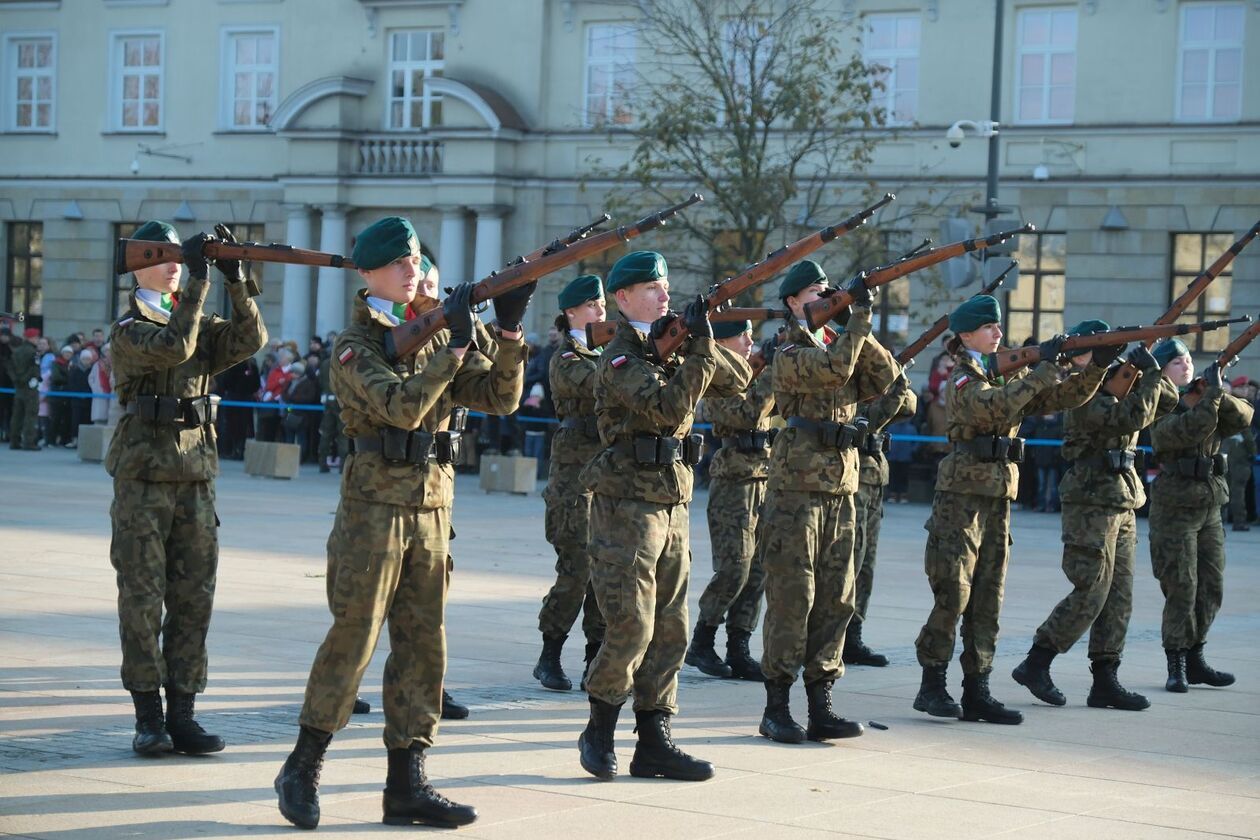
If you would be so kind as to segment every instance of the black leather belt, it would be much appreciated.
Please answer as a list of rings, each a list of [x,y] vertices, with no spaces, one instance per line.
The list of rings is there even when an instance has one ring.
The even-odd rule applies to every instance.
[[[890,448],[890,436],[886,433],[880,433],[868,433],[861,443],[860,448],[861,454],[872,457],[888,452]]]
[[[216,420],[220,397],[216,395],[205,395],[188,398],[181,398],[172,396],[138,395],[131,398],[123,410],[127,414],[136,416],[146,421],[187,427],[195,427],[213,424]]]
[[[955,441],[953,445],[955,451],[970,453],[985,462],[999,462],[1022,463],[1024,459],[1025,442],[1023,438],[985,435],[966,441]]]
[[[721,443],[724,448],[732,448],[741,453],[756,454],[762,454],[769,449],[775,436],[773,430],[744,430],[730,436],[721,437]]]
[[[1161,470],[1173,475],[1202,481],[1206,481],[1215,476],[1219,477],[1225,475],[1227,466],[1227,457],[1223,452],[1212,456],[1199,456],[1174,459],[1167,461],[1161,461]]]
[[[594,415],[586,415],[584,416],[570,417],[563,419],[559,425],[559,429],[575,429],[579,430],[587,437],[593,439],[598,439],[599,435],[597,419]]]
[[[612,445],[613,450],[632,457],[641,465],[668,466],[680,461],[689,466],[699,463],[703,449],[703,436],[698,434],[688,435],[682,438],[647,434],[637,434],[630,438],[618,438]]]
[[[787,418],[787,427],[816,434],[820,445],[841,449],[845,449],[857,446],[865,435],[864,428],[858,425],[845,424],[832,421],[817,421],[799,416],[791,416]]]
[[[1073,466],[1078,466],[1099,469],[1117,474],[1121,474],[1135,468],[1139,470],[1144,469],[1145,453],[1139,450],[1119,449],[1109,449],[1100,454],[1081,457],[1073,461]]]
[[[365,453],[379,453],[387,463],[426,466],[431,460],[440,465],[450,464],[458,460],[461,452],[461,431],[441,431],[434,433],[421,430],[410,431],[389,427],[381,430],[378,436],[353,437],[354,451]]]

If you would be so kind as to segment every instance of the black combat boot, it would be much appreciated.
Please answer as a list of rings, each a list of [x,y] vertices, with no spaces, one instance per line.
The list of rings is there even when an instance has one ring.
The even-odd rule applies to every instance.
[[[1204,684],[1214,687],[1222,687],[1231,685],[1236,681],[1233,674],[1215,670],[1206,663],[1203,653],[1204,644],[1200,643],[1190,648],[1186,655],[1186,675],[1188,683],[1193,685]]]
[[[448,719],[459,720],[468,718],[470,713],[468,707],[457,703],[447,691],[443,690],[442,697],[442,702],[440,715],[441,719]]]
[[[1049,670],[1052,661],[1057,654],[1054,650],[1033,644],[1026,658],[1012,672],[1013,680],[1026,687],[1037,698],[1048,704],[1063,707],[1066,703],[1065,695],[1053,684]]]
[[[715,636],[717,628],[706,624],[701,620],[697,622],[691,643],[686,653],[685,660],[686,664],[696,667],[702,672],[711,676],[723,678],[731,678],[732,670],[717,654],[715,650]]]
[[[477,811],[471,806],[455,803],[435,791],[426,778],[424,748],[414,744],[409,748],[388,749],[388,774],[383,796],[383,823],[389,825],[407,825],[422,824],[443,827],[457,827],[469,824],[477,819]]]
[[[585,691],[592,664],[603,644],[603,640],[588,639],[585,646],[584,657],[584,666],[583,675],[580,681],[580,690]]]
[[[921,687],[913,702],[914,709],[936,717],[961,718],[962,712],[961,708],[948,693],[946,686],[947,665],[931,665],[922,667]]]
[[[1187,652],[1183,650],[1166,650],[1168,677],[1166,683],[1166,691],[1177,693],[1188,693],[1187,668]]]
[[[539,659],[533,671],[534,678],[539,680],[543,687],[553,690],[562,691],[569,691],[572,687],[571,681],[564,672],[560,659],[562,648],[567,636],[554,637],[543,636],[543,648]]]
[[[726,664],[731,670],[733,677],[747,681],[764,682],[764,676],[758,662],[751,657],[749,647],[751,634],[747,631],[732,629],[728,623],[727,627]]]
[[[715,769],[711,763],[694,757],[680,750],[673,742],[670,726],[670,715],[660,710],[636,711],[636,729],[638,740],[630,766],[631,776],[646,778],[660,777],[685,781],[704,781],[714,777]]]
[[[876,667],[884,667],[888,665],[887,657],[874,651],[863,642],[862,635],[862,622],[855,619],[851,621],[847,629],[842,655],[843,663]]]
[[[835,714],[832,708],[832,696],[833,680],[820,680],[805,686],[808,702],[808,717],[807,738],[813,741],[821,741],[857,737],[863,735],[864,729],[859,722],[847,720]]]
[[[195,694],[182,692],[168,686],[166,690],[167,710],[166,728],[171,737],[174,751],[185,754],[196,755],[218,752],[224,749],[224,741],[218,736],[207,733],[194,718]]]
[[[578,743],[581,767],[600,780],[612,780],[617,775],[618,763],[614,748],[615,729],[621,706],[610,704],[592,697],[589,701],[590,705],[590,717],[587,726],[580,736]]]
[[[798,744],[806,741],[806,732],[791,716],[789,699],[791,684],[766,680],[765,685],[767,702],[759,728],[759,734],[781,743]]]
[[[989,673],[963,675],[962,719],[968,721],[984,721],[1000,724],[1015,725],[1023,722],[1022,712],[1008,708],[991,696],[989,685]]]
[[[1150,705],[1149,700],[1141,694],[1127,690],[1118,682],[1119,659],[1098,659],[1091,664],[1093,683],[1087,699],[1087,705],[1094,708],[1113,708],[1121,710],[1139,711],[1147,709]]]
[[[323,758],[333,735],[301,725],[295,748],[286,760],[274,782],[274,787],[278,795],[279,809],[284,817],[299,828],[313,829],[318,826],[320,815],[318,790]]]
[[[153,755],[173,751],[172,740],[165,727],[161,694],[157,691],[131,691],[131,695],[135,709],[136,724],[132,747],[135,752],[144,755]]]
[[[353,707],[352,713],[357,715],[370,713],[371,709],[370,703],[362,698],[361,696],[356,696]]]

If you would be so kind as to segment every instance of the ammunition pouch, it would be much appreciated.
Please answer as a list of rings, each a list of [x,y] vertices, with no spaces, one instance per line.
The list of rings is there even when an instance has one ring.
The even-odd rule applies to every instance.
[[[1116,474],[1122,474],[1134,469],[1141,471],[1145,468],[1145,453],[1140,450],[1116,449],[1107,449],[1102,454],[1083,457],[1075,460],[1072,465],[1104,470]]]
[[[613,447],[618,452],[631,455],[638,464],[653,466],[668,466],[680,461],[689,466],[699,463],[703,449],[703,435],[691,434],[683,438],[646,434],[637,434],[629,439],[621,438],[614,442]]]
[[[406,430],[393,427],[384,427],[378,435],[353,438],[355,452],[378,452],[384,461],[392,465],[408,464],[425,467],[431,460],[441,465],[450,464],[459,460],[462,449],[462,431],[441,431],[434,433],[421,430]]]
[[[865,456],[875,457],[882,453],[887,453],[890,448],[890,436],[886,433],[868,433],[862,441],[859,447],[859,453]]]
[[[858,446],[866,434],[864,425],[847,424],[831,421],[817,421],[798,416],[789,416],[786,426],[815,434],[820,445],[843,450]]]
[[[139,395],[132,398],[124,408],[124,412],[149,422],[191,428],[215,424],[217,417],[218,409],[221,398],[216,395],[206,395],[190,398],[182,398],[170,396]]]
[[[1023,463],[1025,451],[1025,442],[1023,438],[986,435],[966,441],[956,441],[953,445],[955,452],[965,452],[973,455],[983,462]]]
[[[732,448],[736,451],[747,454],[765,454],[769,449],[772,443],[774,435],[772,430],[749,430],[738,432],[734,435],[721,438],[722,446]]]
[[[559,429],[574,429],[578,430],[586,437],[593,440],[599,439],[597,419],[594,415],[588,415],[584,416],[570,417],[564,419],[559,425]]]
[[[1223,452],[1212,456],[1194,456],[1174,459],[1160,462],[1162,471],[1172,475],[1203,481],[1207,481],[1214,477],[1224,476],[1227,469],[1227,457]]]

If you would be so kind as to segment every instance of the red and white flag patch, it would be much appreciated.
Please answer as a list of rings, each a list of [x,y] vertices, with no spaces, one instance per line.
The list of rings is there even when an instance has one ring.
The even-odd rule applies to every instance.
[[[561,359],[571,359],[576,358],[576,354],[572,351],[567,351],[561,354]]]
[[[624,365],[625,365],[628,360],[626,355],[621,355],[612,359],[610,363],[614,368],[619,368]]]
[[[956,390],[960,389],[971,381],[971,377],[967,373],[956,378],[954,382]]]
[[[343,366],[349,362],[355,355],[353,347],[347,347],[338,354],[338,360]]]
[[[120,328],[124,328],[128,326],[135,321],[135,318],[129,316],[121,320],[116,324]]]

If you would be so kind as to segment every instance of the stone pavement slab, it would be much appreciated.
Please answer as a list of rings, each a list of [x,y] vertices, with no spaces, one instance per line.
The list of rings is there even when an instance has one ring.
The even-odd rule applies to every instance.
[[[889,505],[866,640],[892,660],[888,669],[851,668],[835,691],[841,714],[889,726],[837,744],[778,745],[756,735],[764,695],[758,685],[712,679],[684,667],[674,736],[681,745],[718,765],[717,778],[702,785],[622,777],[602,784],[580,771],[574,746],[588,709],[583,694],[546,692],[530,676],[540,648],[536,612],[553,574],[554,555],[542,536],[541,498],[482,493],[474,476],[458,478],[453,573],[447,621],[450,691],[474,710],[470,720],[445,723],[427,764],[439,790],[478,807],[482,817],[458,836],[473,838],[750,838],[1159,838],[1260,837],[1260,531],[1228,535],[1227,594],[1208,649],[1215,663],[1240,677],[1230,689],[1166,694],[1158,630],[1162,601],[1142,534],[1132,627],[1122,675],[1126,685],[1151,696],[1152,709],[1136,714],[1085,708],[1090,678],[1083,645],[1055,661],[1055,678],[1070,700],[1064,709],[1044,706],[1008,678],[1043,617],[1069,587],[1060,569],[1058,516],[1018,512],[993,686],[996,695],[1026,715],[1023,726],[1003,727],[931,719],[909,708],[920,679],[912,645],[931,600],[922,569],[924,505]],[[211,684],[197,705],[203,722],[229,742],[218,756],[141,759],[130,754],[131,708],[119,684],[114,578],[108,561],[110,481],[100,466],[80,463],[70,451],[0,451],[0,821],[0,835],[76,840],[80,838],[293,837],[275,807],[272,779],[292,745],[309,663],[329,623],[324,596],[324,546],[337,502],[337,478],[305,468],[293,482],[245,476],[240,463],[227,463],[217,486],[222,548],[215,616],[210,632]],[[379,823],[385,767],[379,687],[387,642],[383,641],[361,689],[375,708],[335,737],[323,772],[321,833],[353,838],[399,832]],[[711,568],[702,492],[692,508],[692,611]],[[625,769],[633,752],[629,713],[618,729],[618,756]],[[581,643],[576,637],[563,656],[571,675],[581,672]],[[804,692],[796,691],[795,712],[804,717]]]

